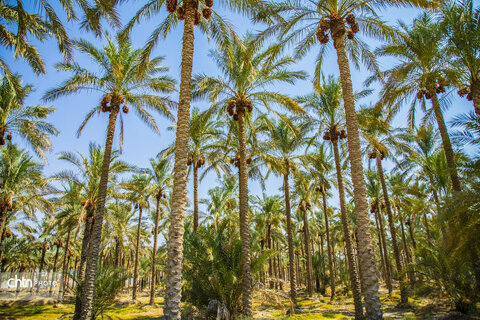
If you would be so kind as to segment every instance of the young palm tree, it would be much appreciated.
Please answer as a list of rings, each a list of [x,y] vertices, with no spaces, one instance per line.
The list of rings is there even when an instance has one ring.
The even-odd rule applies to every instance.
[[[156,200],[156,204],[154,221],[153,238],[154,236],[152,255],[152,273],[149,305],[154,305],[156,278],[156,261],[158,229],[161,208],[165,206],[165,202],[167,202],[167,189],[171,189],[172,175],[170,163],[167,159],[154,160],[156,159],[150,159],[151,168],[150,168],[145,172],[152,177],[150,187],[151,192]]]
[[[416,94],[416,99],[420,100],[422,109],[426,111],[426,99],[431,99],[432,110],[427,111],[427,116],[433,112],[440,132],[450,172],[453,190],[456,192],[461,190],[461,184],[457,172],[455,156],[443,115],[438,95],[445,91],[446,80],[451,74],[446,57],[443,51],[442,40],[444,36],[441,32],[439,23],[433,21],[431,16],[424,14],[415,20],[411,28],[401,23],[402,31],[397,38],[393,39],[387,44],[382,46],[376,51],[378,55],[395,57],[402,61],[391,69],[385,72],[387,82],[383,91],[383,103],[394,107],[392,111],[396,112],[403,102],[410,98],[412,94]],[[409,119],[413,127],[415,117],[417,100],[414,100],[410,109]]]
[[[408,296],[404,281],[404,270],[402,267],[401,259],[396,230],[394,223],[393,216],[392,207],[384,173],[382,163],[383,159],[393,155],[394,150],[406,150],[408,147],[402,144],[390,126],[391,120],[385,119],[381,113],[377,112],[372,108],[363,108],[359,113],[359,123],[365,140],[368,144],[367,149],[371,153],[368,153],[370,159],[376,159],[376,166],[379,180],[381,184],[385,208],[387,215],[394,254],[398,278],[400,283],[401,304],[408,304]]]
[[[85,320],[91,316],[93,305],[93,297],[96,273],[101,240],[103,219],[113,141],[117,119],[123,103],[123,113],[128,113],[127,102],[148,126],[158,132],[153,116],[146,109],[146,107],[171,118],[169,107],[173,103],[167,98],[151,94],[145,94],[144,89],[164,93],[173,91],[174,82],[170,77],[162,75],[167,69],[159,65],[163,59],[157,58],[147,61],[140,61],[141,50],[133,49],[128,38],[122,37],[117,39],[117,45],[107,35],[107,43],[101,50],[84,40],[76,41],[76,45],[79,50],[89,56],[97,65],[98,71],[94,73],[76,64],[68,63],[57,64],[58,69],[70,72],[75,74],[58,88],[48,91],[44,98],[50,100],[66,95],[77,93],[84,90],[93,90],[101,92],[103,96],[101,103],[89,111],[78,132],[79,134],[95,113],[100,114],[101,111],[109,112],[106,143],[101,175],[96,205],[96,210],[92,232],[92,244],[89,251],[83,294],[82,312],[77,320]],[[101,76],[97,76],[101,72]]]
[[[142,219],[143,209],[150,209],[150,204],[149,197],[154,194],[149,192],[151,181],[153,176],[145,174],[134,174],[131,178],[123,187],[127,192],[126,197],[134,206],[134,208],[139,210],[137,229],[135,250],[134,269],[133,278],[132,301],[136,303],[137,294],[138,266],[139,265],[140,243],[142,229]]]
[[[265,48],[248,34],[243,41],[237,38],[222,43],[216,51],[211,51],[211,56],[223,74],[217,77],[211,77],[203,75],[194,77],[194,84],[198,89],[192,94],[196,97],[208,97],[213,105],[209,112],[225,115],[225,110],[238,124],[238,152],[237,157],[234,161],[238,162],[239,172],[240,217],[243,254],[243,274],[244,280],[242,302],[245,314],[251,315],[251,290],[250,261],[250,242],[248,208],[248,192],[246,134],[246,118],[261,105],[265,105],[269,109],[269,105],[276,104],[298,113],[302,110],[294,100],[284,95],[274,92],[264,90],[268,85],[279,82],[292,83],[296,80],[305,78],[305,72],[287,70],[288,66],[293,63],[293,58],[279,56],[277,50],[280,46],[276,44]]]
[[[184,222],[187,180],[188,144],[192,79],[194,44],[194,28],[197,24],[202,31],[219,42],[225,41],[232,33],[232,27],[224,22],[221,18],[212,8],[214,4],[213,0],[185,0],[180,2],[177,10],[177,1],[149,0],[135,15],[125,28],[125,32],[129,32],[140,19],[158,15],[165,5],[169,15],[154,30],[144,50],[143,58],[148,59],[160,36],[166,36],[180,20],[184,20],[182,44],[181,78],[180,83],[179,102],[176,127],[174,175],[173,197],[167,248],[167,270],[164,314],[167,319],[180,319],[181,313],[182,269]],[[231,1],[221,0],[228,8],[245,13],[250,13],[261,5],[262,1],[245,0]],[[250,306],[244,305],[246,315],[251,313]],[[247,294],[245,302],[250,298]]]
[[[342,172],[342,168],[338,144],[347,137],[344,130],[345,124],[344,114],[341,110],[341,84],[331,76],[327,80],[323,79],[323,83],[319,83],[315,88],[315,93],[299,98],[299,102],[303,103],[306,109],[311,110],[311,117],[313,122],[318,129],[319,135],[322,130],[326,130],[325,138],[330,138],[334,156],[336,171],[342,224],[347,253],[351,287],[354,299],[355,311],[355,317],[360,320],[364,316],[361,298],[360,285],[353,251],[352,240],[350,234],[346,206],[344,183]]]
[[[306,135],[308,132],[309,128],[306,122],[301,123],[297,126],[290,122],[281,120],[277,122],[273,121],[266,121],[265,133],[267,137],[266,141],[260,145],[263,147],[258,151],[260,156],[267,166],[270,171],[283,176],[283,187],[284,195],[287,230],[289,265],[290,287],[291,311],[294,313],[297,305],[296,292],[296,279],[295,262],[293,236],[294,238],[291,217],[291,209],[289,179],[289,175],[295,172],[297,166],[296,161],[301,158],[301,149],[307,144]]]
[[[43,197],[44,191],[47,186],[47,180],[43,177],[42,170],[42,165],[32,160],[26,151],[18,148],[14,145],[9,145],[5,148],[0,149],[0,182],[1,186],[0,199],[0,235],[3,235],[5,225],[8,213],[18,209],[27,212],[33,212],[37,209],[43,207],[45,203],[45,199]],[[1,250],[0,252],[0,262],[1,260]]]
[[[480,57],[478,53],[480,49],[480,19],[479,17],[480,11],[479,7],[475,8],[472,0],[463,0],[456,2],[445,2],[441,9],[440,23],[444,33],[448,38],[447,46],[445,48],[449,54],[449,59],[450,65],[455,73],[455,80],[454,85],[459,88],[459,95],[463,95],[467,94],[467,100],[473,100],[476,115],[480,115]]]
[[[81,286],[83,283],[87,258],[92,235],[92,229],[95,212],[95,205],[97,202],[98,191],[102,169],[102,165],[104,157],[104,150],[99,146],[90,142],[89,147],[88,156],[85,156],[79,152],[75,153],[69,152],[61,152],[58,156],[59,159],[65,161],[76,168],[79,174],[76,174],[71,171],[62,171],[55,175],[54,178],[66,181],[74,182],[82,186],[83,190],[83,196],[82,205],[85,210],[83,221],[85,225],[83,235],[81,247],[80,261],[76,278],[77,283]],[[116,187],[115,180],[117,174],[128,172],[132,168],[122,161],[118,160],[119,152],[115,150],[112,152],[110,161],[109,178],[112,190]],[[79,295],[76,298],[76,313],[80,312],[81,299]]]
[[[378,293],[378,283],[369,227],[368,208],[361,156],[360,143],[356,116],[353,90],[350,71],[350,63],[346,52],[350,50],[350,57],[355,66],[359,66],[361,61],[371,70],[378,73],[378,69],[373,56],[365,43],[355,34],[361,30],[367,34],[381,40],[393,36],[392,30],[385,25],[375,13],[375,9],[388,5],[400,6],[405,5],[429,5],[427,1],[376,1],[371,0],[311,1],[305,3],[291,0],[274,5],[274,12],[289,14],[288,19],[273,17],[281,22],[271,29],[280,29],[283,35],[287,34],[287,41],[299,40],[296,46],[297,57],[303,56],[316,44],[317,40],[322,44],[318,57],[315,75],[319,77],[323,59],[328,47],[324,45],[329,41],[329,31],[337,56],[337,61],[340,73],[345,112],[349,155],[351,166],[352,180],[354,187],[354,200],[356,208],[360,249],[359,251],[365,297],[366,316],[370,319],[382,319],[381,305]],[[267,15],[263,14],[258,18],[271,17],[270,11]]]
[[[0,145],[4,145],[7,140],[11,141],[14,134],[17,134],[30,145],[37,155],[46,161],[43,151],[50,150],[52,146],[49,135],[58,135],[57,129],[45,120],[48,116],[56,110],[52,107],[39,105],[31,106],[25,106],[24,101],[33,90],[33,86],[29,85],[23,86],[19,75],[13,75],[9,82],[4,76],[0,81]],[[11,88],[12,84],[16,87],[15,92]]]

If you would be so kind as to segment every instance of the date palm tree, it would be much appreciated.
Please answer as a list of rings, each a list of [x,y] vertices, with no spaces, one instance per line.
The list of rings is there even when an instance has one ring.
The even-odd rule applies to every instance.
[[[359,278],[357,272],[355,256],[353,252],[352,239],[350,235],[349,225],[346,206],[344,182],[340,154],[338,146],[342,140],[346,138],[345,127],[345,118],[341,108],[341,102],[342,95],[340,82],[329,75],[328,80],[322,79],[324,81],[315,86],[315,92],[309,95],[298,98],[299,102],[303,104],[306,109],[310,111],[309,115],[319,134],[324,130],[329,133],[324,135],[331,143],[334,156],[339,197],[342,227],[347,251],[347,256],[350,279],[350,283],[353,295],[355,308],[355,318],[360,319],[364,317],[360,288]]]
[[[88,251],[91,242],[93,221],[95,213],[95,205],[97,202],[99,184],[102,171],[102,164],[104,156],[104,150],[99,146],[93,143],[89,143],[88,157],[79,152],[60,152],[58,158],[74,166],[77,173],[67,170],[62,171],[54,175],[54,178],[68,182],[68,180],[82,186],[82,194],[83,198],[82,203],[85,212],[82,221],[85,225],[82,240],[80,258],[76,280],[79,286],[83,285]],[[110,161],[109,177],[111,189],[116,188],[115,177],[119,174],[130,171],[131,167],[124,162],[118,159],[119,155],[119,151],[113,150]],[[81,306],[81,301],[80,296],[76,296],[76,305]],[[80,308],[76,307],[76,312],[80,312]]]
[[[31,156],[24,150],[19,149],[16,145],[8,145],[7,147],[0,149],[0,235],[3,235],[5,225],[8,213],[17,209],[26,212],[35,212],[35,210],[42,207],[46,204],[44,197],[47,186],[47,182],[42,173],[43,166],[33,160]],[[1,260],[1,250],[0,252],[0,262]]]
[[[52,147],[50,136],[58,134],[58,130],[52,125],[44,120],[56,110],[52,107],[39,105],[29,106],[24,106],[24,101],[33,90],[33,86],[29,85],[23,85],[19,75],[12,75],[9,82],[5,76],[0,81],[0,145],[5,145],[5,139],[12,141],[13,135],[16,134],[30,145],[37,155],[46,162],[44,151],[50,151]],[[11,84],[16,87],[15,92],[11,88]]]
[[[128,38],[124,37],[117,37],[117,44],[107,35],[107,42],[101,50],[83,39],[75,42],[77,48],[91,58],[97,68],[95,73],[75,63],[61,63],[56,65],[58,69],[73,73],[73,76],[58,87],[47,92],[44,97],[47,100],[53,100],[63,96],[77,93],[83,91],[98,91],[103,95],[100,103],[88,112],[78,131],[79,134],[95,113],[99,114],[103,111],[109,113],[105,149],[96,205],[96,210],[92,232],[92,244],[89,251],[82,298],[81,314],[77,320],[89,319],[92,314],[95,282],[101,239],[109,172],[113,141],[117,119],[121,109],[126,113],[130,110],[126,104],[132,107],[142,120],[157,133],[158,131],[154,118],[146,109],[150,109],[171,118],[170,108],[173,103],[166,97],[145,93],[145,89],[158,93],[167,93],[173,91],[174,81],[164,74],[167,69],[161,66],[162,58],[154,58],[148,61],[140,61],[141,50],[133,48]]]
[[[290,288],[291,310],[294,313],[297,306],[296,289],[296,279],[295,262],[293,236],[294,238],[291,216],[291,208],[289,178],[290,175],[295,173],[298,168],[297,162],[302,156],[301,149],[306,146],[307,141],[306,138],[309,128],[306,121],[298,124],[300,125],[294,125],[291,121],[287,122],[282,120],[276,121],[271,121],[265,120],[265,127],[266,141],[261,144],[261,149],[258,151],[260,156],[270,171],[276,174],[283,176],[283,185],[287,230],[289,265]]]
[[[455,156],[442,112],[442,107],[437,95],[445,91],[446,81],[451,75],[447,59],[443,51],[442,42],[443,35],[439,23],[434,21],[427,13],[414,20],[412,27],[401,24],[402,30],[397,37],[375,51],[378,55],[394,57],[401,61],[393,68],[385,72],[386,82],[382,97],[382,102],[391,107],[394,114],[402,104],[416,94],[410,109],[409,120],[413,126],[417,109],[417,100],[420,100],[420,107],[427,112],[427,116],[434,114],[440,132],[451,177],[453,192],[461,191],[461,185],[456,166]],[[426,99],[431,99],[431,109],[427,111]]]
[[[147,60],[161,36],[165,37],[180,21],[184,21],[183,30],[179,101],[176,128],[173,195],[167,249],[167,269],[164,314],[167,319],[181,319],[182,268],[184,224],[186,198],[189,128],[193,62],[194,46],[194,29],[196,25],[211,38],[221,43],[233,34],[231,26],[224,21],[212,8],[214,4],[213,0],[184,0],[179,2],[177,7],[177,1],[150,0],[139,9],[124,29],[124,33],[128,33],[141,19],[159,15],[164,5],[169,13],[165,19],[154,29],[145,47],[143,58]],[[263,1],[245,0],[238,0],[234,1],[220,0],[229,8],[247,14],[260,7]],[[251,315],[249,303],[249,295],[246,295],[243,313]]]
[[[397,272],[400,285],[401,304],[407,305],[408,301],[408,295],[404,280],[404,270],[402,266],[399,247],[390,198],[382,163],[385,158],[395,156],[394,152],[397,150],[405,150],[409,148],[401,143],[397,135],[399,130],[395,130],[390,127],[391,120],[385,119],[381,113],[371,108],[363,108],[359,113],[359,122],[364,139],[368,145],[367,147],[369,159],[376,159],[376,166],[378,177],[380,181],[382,190],[385,209],[387,215]]]
[[[259,106],[263,105],[273,112],[280,114],[269,107],[275,104],[297,113],[303,111],[294,100],[282,94],[266,90],[268,86],[278,82],[293,83],[298,79],[305,79],[305,73],[300,71],[292,71],[286,68],[293,63],[293,59],[287,56],[283,57],[278,55],[279,44],[275,44],[265,48],[249,34],[242,40],[234,38],[219,45],[218,50],[211,51],[210,55],[217,65],[223,72],[220,76],[214,77],[203,75],[196,76],[193,80],[196,89],[193,95],[199,98],[208,97],[213,105],[210,109],[210,113],[232,116],[238,125],[238,156],[234,161],[238,161],[239,175],[240,216],[242,246],[243,280],[243,287],[242,304],[245,314],[250,315],[251,309],[250,241],[248,209],[248,192],[246,134],[246,120],[254,110],[259,110]]]
[[[145,171],[151,178],[150,187],[149,185],[150,191],[153,195],[156,201],[153,235],[154,239],[153,241],[152,260],[152,273],[149,305],[154,305],[156,276],[156,259],[158,235],[158,228],[160,216],[160,211],[166,206],[168,201],[167,196],[167,189],[171,189],[172,175],[170,163],[168,160],[164,159],[154,160],[156,159],[150,159],[151,168]]]
[[[463,0],[457,2],[449,1],[444,3],[441,9],[441,14],[440,21],[443,34],[447,36],[448,41],[445,48],[449,55],[450,66],[455,73],[455,79],[454,84],[459,90],[460,95],[467,95],[467,100],[473,100],[475,114],[480,115],[480,57],[479,53],[480,49],[480,19],[479,17],[480,11],[479,7],[475,8],[472,0]]]

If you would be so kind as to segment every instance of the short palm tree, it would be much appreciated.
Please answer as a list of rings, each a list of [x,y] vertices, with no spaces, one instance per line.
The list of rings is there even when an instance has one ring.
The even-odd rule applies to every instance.
[[[82,205],[85,209],[83,221],[85,225],[83,235],[81,247],[80,260],[76,277],[76,281],[81,287],[84,277],[88,251],[91,241],[92,233],[92,229],[96,205],[104,155],[104,150],[99,146],[93,143],[89,144],[88,156],[83,155],[82,153],[64,152],[59,153],[58,158],[74,166],[78,174],[70,170],[61,171],[53,177],[67,182],[70,181],[82,186]],[[109,177],[111,189],[116,188],[115,179],[116,175],[127,172],[132,168],[118,159],[119,155],[119,151],[113,150],[110,161]],[[81,306],[80,296],[76,296],[76,305]],[[76,312],[80,311],[80,307],[76,307]]]
[[[47,92],[44,97],[47,100],[53,100],[59,97],[80,92],[86,90],[100,92],[103,96],[100,104],[89,111],[78,132],[79,134],[95,113],[99,114],[103,111],[109,113],[105,150],[99,187],[92,236],[92,246],[89,253],[85,278],[83,297],[82,310],[79,320],[88,319],[92,314],[96,272],[102,232],[103,217],[105,206],[108,179],[113,141],[118,114],[122,108],[124,114],[129,111],[128,103],[144,122],[158,133],[158,129],[153,117],[146,109],[150,109],[171,118],[169,107],[173,104],[168,98],[144,92],[148,90],[159,93],[167,93],[172,91],[174,87],[174,81],[164,74],[167,69],[161,66],[162,58],[154,58],[148,61],[140,61],[141,50],[133,48],[128,38],[124,37],[117,37],[118,43],[114,43],[111,38],[107,36],[107,44],[100,50],[85,40],[75,41],[77,48],[91,58],[100,72],[93,72],[75,63],[61,63],[57,65],[58,69],[73,73],[73,76],[60,86]]]
[[[52,145],[50,140],[50,136],[59,134],[56,128],[45,120],[48,116],[56,110],[52,107],[39,105],[31,106],[25,106],[24,101],[33,90],[31,85],[23,86],[19,75],[13,75],[9,82],[4,76],[0,81],[0,145],[5,145],[5,139],[12,141],[13,134],[17,134],[32,147],[37,155],[46,161],[45,154],[42,152],[51,150]],[[11,89],[12,85],[16,87],[15,92]]]
[[[403,102],[415,95],[410,111],[409,118],[412,126],[414,122],[417,102],[419,99],[421,108],[426,111],[426,99],[430,99],[432,109],[427,112],[427,116],[434,113],[442,140],[450,172],[453,190],[456,192],[461,190],[461,185],[456,166],[455,156],[443,115],[438,95],[445,91],[446,82],[451,74],[442,44],[443,35],[439,23],[434,21],[428,14],[424,14],[415,20],[412,27],[401,24],[402,30],[397,37],[379,48],[376,53],[380,55],[398,58],[399,63],[391,69],[385,72],[387,82],[383,91],[382,103],[393,107],[391,111],[396,112]]]
[[[303,122],[296,126],[291,122],[288,123],[282,120],[276,122],[266,120],[265,127],[266,141],[261,144],[261,149],[257,152],[267,166],[269,170],[276,174],[283,176],[283,185],[287,230],[290,285],[290,297],[292,305],[292,311],[294,312],[297,306],[296,289],[296,279],[293,232],[291,216],[291,208],[289,178],[290,175],[295,173],[298,160],[302,158],[302,148],[306,146],[307,141],[306,136],[309,129],[307,122]]]
[[[235,37],[219,45],[218,50],[211,51],[211,56],[223,74],[217,77],[202,75],[196,76],[193,81],[197,90],[192,94],[196,97],[208,97],[213,105],[209,111],[213,113],[232,116],[234,121],[238,122],[238,155],[237,159],[239,171],[239,180],[241,237],[243,245],[243,272],[244,281],[242,303],[246,315],[251,315],[251,291],[250,260],[250,242],[248,208],[248,192],[246,134],[246,119],[255,110],[259,110],[259,105],[264,105],[269,109],[274,104],[299,113],[302,110],[294,100],[282,94],[276,92],[265,90],[267,86],[278,82],[293,83],[298,79],[305,79],[305,73],[300,71],[292,71],[286,68],[293,63],[293,59],[287,56],[283,57],[277,54],[278,44],[265,48],[250,35],[246,35],[245,39],[241,40]]]
[[[156,201],[154,221],[153,237],[154,237],[152,253],[152,272],[150,296],[150,305],[154,305],[156,277],[156,259],[158,235],[158,228],[160,216],[160,212],[166,205],[168,208],[167,189],[171,189],[172,176],[172,172],[169,160],[163,159],[156,160],[154,159],[150,159],[151,168],[147,169],[146,172],[151,178],[149,189]]]
[[[47,182],[42,173],[42,165],[32,160],[32,157],[24,150],[19,149],[16,145],[9,145],[5,148],[0,149],[0,184],[1,188],[0,195],[0,235],[3,235],[4,228],[8,213],[18,209],[27,212],[33,212],[37,209],[43,207],[45,203],[44,194],[47,186]]]

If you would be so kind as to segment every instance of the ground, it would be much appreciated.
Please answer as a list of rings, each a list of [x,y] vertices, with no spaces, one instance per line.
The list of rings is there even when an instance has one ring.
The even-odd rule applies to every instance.
[[[288,306],[288,293],[262,289],[255,292],[254,303],[254,319],[275,319],[279,320],[302,319],[316,320],[321,319],[353,319],[354,311],[352,296],[338,296],[332,301],[327,297],[319,295],[309,298],[303,293],[299,294],[298,313],[294,316],[287,316]],[[448,301],[444,299],[435,299],[414,297],[409,299],[410,307],[402,309],[397,307],[400,298],[397,292],[389,295],[385,292],[380,292],[385,319],[449,319],[480,319],[479,317],[468,317],[449,311]],[[69,314],[73,313],[73,303],[54,305],[50,304],[45,301],[38,301],[34,304],[14,303],[0,305],[0,319],[9,320],[23,319],[28,320],[50,320],[64,318],[68,319]],[[156,307],[146,305],[148,298],[148,292],[141,293],[137,304],[131,304],[127,295],[121,296],[117,303],[107,310],[106,315],[115,320],[148,320],[159,319],[163,314],[163,297],[156,298]],[[195,313],[192,308],[186,305],[184,314],[190,314]]]

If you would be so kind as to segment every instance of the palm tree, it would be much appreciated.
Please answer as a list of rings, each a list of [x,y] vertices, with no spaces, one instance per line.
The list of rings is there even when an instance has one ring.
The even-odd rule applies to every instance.
[[[401,103],[410,98],[412,94],[416,94],[416,98],[421,101],[422,110],[426,111],[426,98],[431,100],[432,109],[427,112],[427,117],[433,112],[437,122],[450,171],[453,191],[461,191],[461,184],[457,172],[455,157],[443,116],[440,102],[437,95],[445,91],[446,82],[451,73],[442,46],[443,35],[440,29],[440,23],[432,21],[432,16],[425,14],[415,20],[412,27],[401,24],[402,30],[397,38],[382,46],[376,51],[377,55],[396,57],[400,62],[393,68],[385,72],[386,82],[382,97],[382,103],[392,107],[394,113],[398,110]],[[413,127],[415,116],[417,100],[414,100],[410,109],[409,119]]]
[[[301,123],[297,126],[290,122],[288,123],[282,120],[278,121],[266,121],[265,133],[267,137],[265,142],[261,144],[262,148],[258,151],[260,156],[267,166],[269,170],[279,175],[283,175],[283,186],[287,227],[288,250],[289,258],[290,294],[291,304],[292,302],[291,311],[294,313],[297,305],[296,296],[296,282],[295,261],[293,239],[293,231],[291,217],[291,209],[289,179],[289,175],[295,172],[297,166],[296,161],[301,158],[301,148],[305,146],[307,142],[305,137],[309,129],[306,122]]]
[[[359,67],[361,60],[372,71],[379,72],[378,68],[373,56],[364,42],[355,35],[361,28],[366,34],[381,40],[393,36],[393,31],[383,23],[375,12],[375,9],[388,5],[400,6],[404,5],[415,6],[427,6],[431,4],[427,1],[384,1],[376,2],[372,0],[311,1],[303,3],[297,1],[288,0],[274,6],[274,12],[289,14],[287,21],[280,17],[272,17],[280,22],[272,28],[282,31],[282,35],[288,34],[287,41],[299,40],[296,49],[297,57],[301,57],[309,51],[318,40],[323,45],[318,55],[315,75],[318,80],[329,37],[329,31],[335,48],[340,75],[346,120],[348,147],[350,157],[352,180],[354,188],[354,199],[356,210],[360,248],[360,268],[362,273],[365,298],[366,316],[370,319],[382,319],[381,305],[378,292],[378,280],[369,227],[368,210],[368,204],[366,198],[366,190],[362,164],[360,144],[349,61],[347,54],[348,50],[355,66]],[[271,11],[258,17],[271,19]]]
[[[14,145],[9,145],[5,148],[0,149],[0,184],[1,188],[0,195],[0,235],[3,235],[5,225],[8,213],[13,211],[18,208],[25,212],[35,212],[36,209],[44,207],[46,203],[43,196],[47,187],[47,179],[44,178],[42,172],[42,165],[32,160],[32,157],[24,150],[20,149]],[[1,260],[1,250],[0,252],[0,262]]]
[[[449,55],[449,61],[451,67],[455,73],[455,80],[454,85],[459,88],[458,94],[462,96],[467,95],[467,99],[473,101],[475,113],[480,116],[480,58],[477,52],[480,50],[479,33],[480,29],[479,8],[474,8],[473,0],[464,0],[456,2],[445,2],[442,7],[440,21],[443,34],[449,38],[445,48]]]
[[[142,217],[143,209],[150,209],[150,204],[149,199],[152,194],[149,190],[153,176],[142,173],[143,174],[134,174],[129,181],[122,187],[127,191],[126,198],[134,204],[134,208],[139,210],[138,223],[136,238],[135,252],[134,269],[133,278],[132,301],[135,302],[137,297],[138,263],[139,265],[140,242],[142,227]]]
[[[164,4],[169,13],[165,20],[155,28],[145,48],[143,55],[144,59],[148,59],[160,36],[166,36],[180,20],[184,20],[182,47],[181,76],[176,128],[173,194],[167,250],[167,270],[164,314],[167,319],[180,319],[181,315],[182,265],[183,251],[184,218],[185,210],[187,179],[188,145],[191,94],[194,45],[194,26],[199,25],[200,29],[219,42],[225,41],[231,34],[232,27],[224,22],[213,9],[213,0],[206,0],[182,1],[177,10],[177,1],[149,0],[134,16],[125,28],[125,33],[130,31],[140,19],[158,15]],[[245,13],[249,13],[260,6],[263,1],[241,0],[233,2],[221,0],[231,9]],[[250,307],[245,305],[244,311],[247,315],[251,313]],[[249,299],[249,294],[244,298]]]
[[[93,307],[93,297],[96,273],[101,240],[103,220],[112,147],[117,119],[122,104],[124,113],[129,111],[127,103],[132,107],[143,121],[157,133],[158,129],[152,116],[145,108],[149,108],[171,118],[169,107],[171,103],[168,98],[144,93],[144,89],[165,93],[173,90],[174,81],[167,76],[162,75],[167,69],[159,65],[163,58],[155,58],[149,61],[140,61],[141,50],[132,48],[130,41],[125,37],[117,38],[117,45],[107,35],[107,44],[100,50],[85,40],[75,41],[76,46],[79,50],[89,56],[97,65],[98,70],[104,73],[100,76],[77,64],[69,63],[62,63],[57,65],[58,69],[70,72],[75,74],[59,87],[48,91],[44,97],[48,100],[53,100],[59,97],[80,92],[86,90],[100,91],[103,95],[100,105],[89,111],[78,131],[79,134],[94,114],[102,111],[109,112],[106,143],[96,205],[96,210],[92,232],[92,243],[88,256],[83,295],[82,311],[79,319],[84,320],[90,317]]]
[[[243,287],[242,304],[245,314],[251,315],[251,290],[250,261],[250,242],[248,208],[248,192],[246,134],[246,118],[261,105],[266,105],[269,110],[269,105],[274,104],[282,106],[293,111],[299,112],[302,110],[293,99],[279,93],[264,90],[268,85],[279,82],[292,83],[296,80],[305,78],[305,72],[287,70],[287,66],[294,62],[290,57],[281,57],[277,54],[278,44],[265,48],[250,35],[247,35],[243,41],[237,38],[232,39],[221,44],[217,50],[211,52],[211,56],[223,74],[217,77],[211,77],[203,75],[194,77],[194,85],[198,88],[193,95],[197,97],[208,97],[213,105],[209,112],[225,115],[225,110],[238,124],[238,156],[239,180],[240,214],[241,234],[243,253],[242,257],[243,269]]]
[[[368,142],[367,150],[372,151],[368,154],[370,159],[376,159],[376,165],[378,176],[382,189],[385,208],[387,215],[392,242],[397,272],[400,284],[401,304],[408,304],[408,296],[404,281],[404,271],[402,267],[399,247],[397,239],[396,229],[394,224],[392,208],[382,164],[383,159],[393,155],[391,150],[406,150],[407,146],[401,144],[395,131],[391,129],[389,120],[384,118],[380,112],[376,112],[373,108],[363,108],[359,113],[359,121],[364,139]]]
[[[78,175],[71,171],[62,171],[53,176],[56,178],[68,182],[68,181],[76,183],[82,186],[83,190],[82,195],[83,195],[82,206],[84,207],[85,215],[81,220],[85,223],[82,241],[80,259],[76,280],[80,287],[82,286],[85,273],[87,258],[92,236],[92,229],[95,212],[95,205],[97,202],[98,191],[102,169],[102,165],[104,157],[104,150],[99,146],[93,143],[89,144],[88,156],[83,155],[82,153],[64,152],[59,153],[58,158],[74,166],[78,173]],[[118,159],[119,155],[119,151],[113,150],[110,159],[109,178],[112,190],[116,187],[115,183],[115,177],[119,174],[129,171],[131,167]],[[81,301],[80,296],[76,296],[76,317],[79,316]]]
[[[310,171],[314,181],[315,181],[315,191],[321,194],[322,198],[324,220],[327,245],[327,251],[329,263],[329,270],[331,294],[331,299],[333,300],[335,293],[335,274],[333,265],[334,261],[334,256],[333,251],[334,245],[331,239],[331,234],[329,224],[327,198],[327,191],[330,187],[331,183],[331,178],[330,176],[332,172],[331,157],[326,152],[322,144],[317,149],[315,153],[306,155],[305,161],[305,165]]]
[[[55,38],[59,50],[68,62],[72,59],[72,42],[54,7],[61,7],[69,20],[80,20],[80,26],[83,29],[94,32],[99,37],[102,32],[101,19],[105,18],[112,27],[119,27],[120,21],[116,7],[120,0],[104,1],[94,1],[94,6],[88,1],[77,0],[68,2],[62,1],[56,6],[52,6],[51,2],[40,1],[34,6],[27,6],[35,8],[35,12],[31,13],[27,11],[22,1],[16,1],[15,5],[4,1],[0,2],[0,18],[4,26],[0,36],[2,46],[13,50],[15,58],[22,57],[37,75],[46,72],[44,63],[34,44],[27,37],[32,37],[41,42],[51,37]],[[0,57],[0,68],[3,72],[7,82],[15,94],[15,80],[7,63]],[[81,20],[77,9],[81,9],[82,15]]]
[[[167,201],[167,189],[171,187],[171,183],[172,177],[170,164],[168,160],[162,159],[155,161],[155,159],[150,159],[151,168],[149,168],[147,172],[151,177],[150,189],[156,200],[156,205],[154,221],[153,238],[154,236],[152,255],[152,274],[150,296],[149,304],[154,306],[156,274],[156,261],[158,229],[161,208],[165,206],[165,203],[161,203]]]
[[[37,155],[46,161],[43,151],[50,150],[52,146],[49,135],[58,135],[58,130],[52,125],[44,120],[56,110],[52,107],[39,105],[31,106],[25,106],[24,101],[33,90],[33,86],[29,85],[23,86],[19,75],[13,75],[9,81],[5,76],[0,81],[0,145],[5,145],[5,139],[12,141],[13,134],[17,134],[30,145]],[[11,89],[12,84],[16,87],[15,92]]]
[[[331,76],[327,80],[323,79],[323,83],[319,83],[315,88],[315,93],[299,98],[299,102],[303,103],[306,109],[311,110],[312,114],[310,116],[319,133],[326,129],[324,137],[331,141],[335,163],[341,215],[342,226],[346,245],[351,287],[353,293],[356,319],[360,319],[364,317],[361,296],[360,286],[350,234],[346,206],[344,184],[340,155],[338,145],[341,140],[346,138],[344,113],[341,110],[341,84]]]

